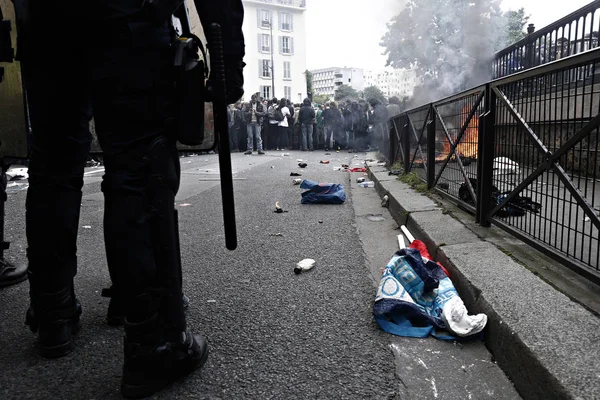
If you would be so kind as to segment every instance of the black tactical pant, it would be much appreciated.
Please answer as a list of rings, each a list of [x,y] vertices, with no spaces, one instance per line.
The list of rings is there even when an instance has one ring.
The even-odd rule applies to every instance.
[[[151,22],[140,11],[141,0],[113,0],[85,2],[32,0],[32,23],[22,36],[24,45],[20,50],[29,107],[32,133],[32,150],[29,172],[29,187],[26,203],[26,229],[32,298],[39,292],[52,292],[71,285],[77,269],[77,241],[84,169],[91,143],[89,124],[93,115],[97,136],[104,155],[105,171],[101,187],[105,197],[104,218],[104,235],[107,258],[114,286],[125,300],[127,315],[140,315],[145,305],[133,300],[150,292],[163,294],[159,305],[165,326],[175,334],[185,329],[185,319],[182,308],[180,272],[174,202],[180,179],[179,159],[170,127],[173,121],[173,56],[171,31],[167,23],[161,25]],[[85,268],[99,268],[101,265],[85,265]]]

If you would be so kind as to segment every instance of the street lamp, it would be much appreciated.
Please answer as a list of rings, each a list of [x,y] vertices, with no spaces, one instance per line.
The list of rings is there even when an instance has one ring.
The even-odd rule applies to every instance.
[[[272,98],[276,97],[275,96],[275,90],[274,69],[273,48],[274,47],[273,36],[273,31],[272,24],[271,20],[267,21],[267,22],[270,29],[270,46],[271,66],[271,70],[272,90]]]

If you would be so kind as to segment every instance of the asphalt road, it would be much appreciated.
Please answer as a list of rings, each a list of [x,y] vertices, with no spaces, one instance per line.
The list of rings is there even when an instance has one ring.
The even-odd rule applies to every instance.
[[[211,353],[205,368],[162,392],[154,398],[168,399],[515,399],[519,397],[482,342],[455,343],[426,339],[399,338],[379,331],[371,313],[381,270],[397,248],[397,226],[373,189],[356,187],[355,178],[361,174],[333,170],[344,163],[359,167],[366,154],[290,152],[289,156],[269,151],[265,156],[232,154],[239,247],[234,251],[225,250],[216,154],[182,158],[182,187],[177,198],[180,222],[185,294],[192,298],[187,321],[193,330],[207,335]],[[102,197],[99,186],[103,168],[90,168],[86,175],[79,236],[79,272],[76,278],[76,292],[83,305],[82,327],[73,353],[59,360],[42,360],[35,351],[35,337],[23,324],[29,285],[25,283],[0,290],[0,399],[118,399],[121,373],[122,329],[105,326],[104,319],[108,302],[99,296],[102,288],[109,285],[102,234]],[[6,207],[6,239],[12,242],[5,258],[18,262],[25,262],[24,211],[26,187],[12,189]],[[343,182],[349,199],[342,205],[300,205],[300,188],[292,184],[291,172],[301,172],[304,178],[322,182]],[[316,259],[314,270],[298,275],[293,274],[295,264],[306,257]],[[276,200],[287,213],[274,214]],[[296,165],[299,157],[309,164],[304,170]],[[330,164],[319,164],[320,159],[330,159]]]

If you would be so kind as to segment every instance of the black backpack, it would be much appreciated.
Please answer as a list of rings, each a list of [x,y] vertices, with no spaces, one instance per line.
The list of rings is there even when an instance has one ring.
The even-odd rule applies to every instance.
[[[280,122],[284,120],[284,116],[280,108],[277,108],[274,113],[274,118],[275,120]]]

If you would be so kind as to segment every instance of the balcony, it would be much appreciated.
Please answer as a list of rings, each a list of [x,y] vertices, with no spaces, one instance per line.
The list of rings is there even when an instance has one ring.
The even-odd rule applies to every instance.
[[[277,6],[282,6],[286,8],[306,9],[306,0],[243,0],[243,2],[248,3],[265,4],[269,4]]]

